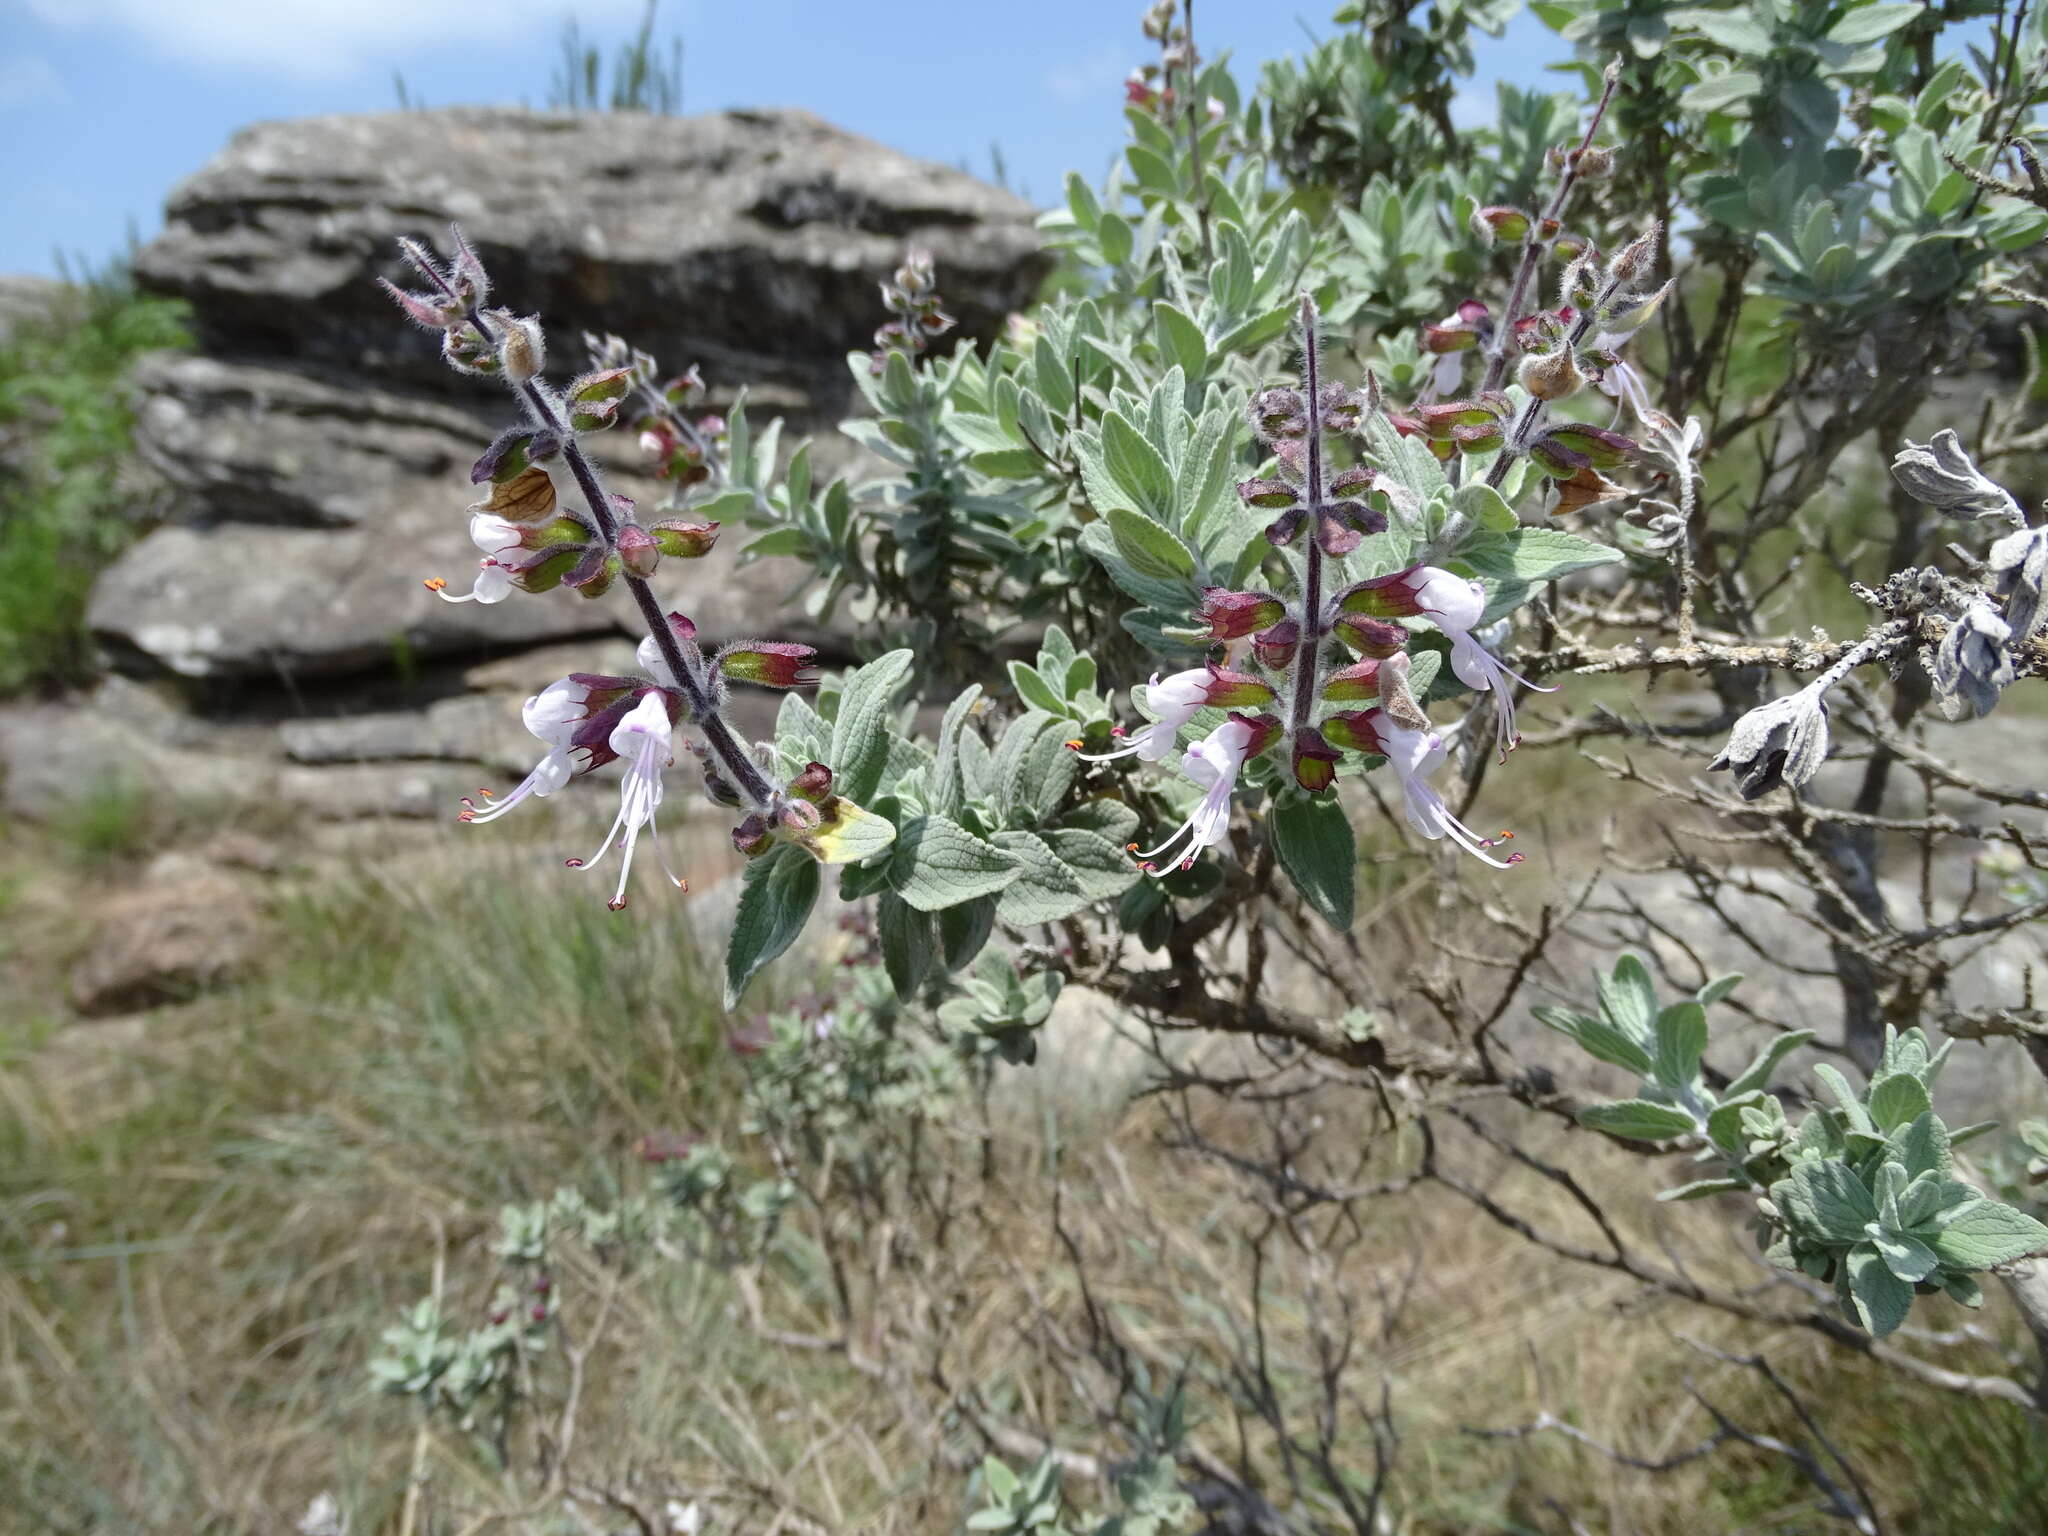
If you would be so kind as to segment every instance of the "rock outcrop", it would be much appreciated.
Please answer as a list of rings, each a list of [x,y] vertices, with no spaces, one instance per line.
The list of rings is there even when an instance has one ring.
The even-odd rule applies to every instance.
[[[445,370],[430,338],[404,325],[373,279],[405,276],[393,254],[398,234],[445,243],[445,225],[460,221],[491,267],[503,302],[544,316],[560,369],[578,366],[582,331],[623,333],[676,370],[697,361],[727,398],[739,386],[804,430],[827,429],[848,404],[846,356],[879,322],[876,284],[912,243],[934,251],[950,302],[972,336],[1027,301],[1043,269],[1027,206],[958,172],[908,158],[797,112],[735,112],[695,118],[454,110],[269,123],[250,128],[171,196],[165,233],[136,259],[139,283],[190,302],[201,355],[153,360],[137,377],[139,452],[183,499],[179,519],[140,542],[101,579],[89,619],[122,666],[216,684],[272,686],[389,670],[613,630],[618,605],[559,595],[489,607],[440,603],[420,585],[424,576],[464,577],[474,558],[462,534],[468,466],[509,414],[501,389]],[[682,571],[683,600],[706,633],[755,632],[789,586],[789,571],[736,568],[725,553],[713,573]],[[624,494],[652,496],[624,459],[612,468]],[[834,637],[799,624],[790,636],[832,649]],[[830,473],[837,444],[828,434],[819,467]]]

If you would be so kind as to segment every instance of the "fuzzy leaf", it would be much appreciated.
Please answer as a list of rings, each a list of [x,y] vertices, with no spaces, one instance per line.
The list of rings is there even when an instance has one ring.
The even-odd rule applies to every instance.
[[[893,698],[909,675],[913,654],[908,648],[889,652],[846,676],[827,761],[835,774],[835,789],[858,802],[874,796],[889,755],[889,725],[893,710]]]
[[[1336,796],[1315,797],[1290,795],[1275,800],[1268,822],[1279,861],[1309,906],[1341,933],[1350,930],[1355,910],[1356,847],[1353,830]]]
[[[744,871],[743,886],[727,948],[724,1002],[728,1010],[736,1006],[754,974],[789,948],[802,931],[820,889],[820,865],[794,846],[782,845],[749,864]]]
[[[2012,1261],[2048,1246],[2048,1227],[2012,1207],[1986,1198],[1966,1207],[1935,1234],[1931,1246],[1944,1263],[1958,1269],[1977,1270]]]
[[[936,911],[1000,891],[1022,875],[1021,860],[981,839],[948,817],[935,814],[912,820],[899,831],[890,867],[890,883],[908,904],[922,911]]]
[[[1624,954],[1617,961],[1611,973],[1598,978],[1598,990],[1601,1009],[1608,1021],[1648,1047],[1654,1040],[1657,1009],[1653,984],[1644,963],[1634,954]]]
[[[1791,1214],[1810,1232],[1841,1242],[1859,1241],[1878,1214],[1875,1202],[1863,1180],[1845,1163],[1826,1159],[1797,1163],[1786,1180],[1773,1187],[1773,1197],[1784,1207],[1788,1202],[1778,1191],[1788,1191]]]
[[[1851,1250],[1846,1259],[1845,1278],[1855,1316],[1874,1337],[1886,1337],[1903,1323],[1910,1309],[1913,1296],[1912,1286],[1894,1273],[1874,1246],[1864,1242]]]
[[[1655,1029],[1656,1046],[1655,1063],[1658,1080],[1672,1089],[1684,1088],[1698,1078],[1701,1059],[1708,1041],[1708,1026],[1705,1011],[1698,1003],[1688,1000],[1667,1007],[1658,1014]]]
[[[876,911],[877,932],[885,968],[898,998],[908,998],[915,994],[930,969],[937,952],[932,916],[911,906],[895,893],[884,891],[879,898]]]
[[[1640,1099],[1584,1107],[1576,1114],[1579,1123],[1597,1131],[1634,1140],[1658,1142],[1693,1133],[1697,1127],[1691,1114],[1674,1106]]]
[[[1579,1046],[1597,1059],[1644,1076],[1652,1073],[1652,1058],[1640,1043],[1604,1020],[1550,1005],[1538,1005],[1532,1009],[1534,1016],[1546,1026],[1573,1039]]]
[[[1881,1078],[1869,1094],[1869,1112],[1877,1127],[1887,1133],[1916,1119],[1931,1108],[1931,1102],[1926,1088],[1918,1078],[1908,1073],[1894,1073]]]

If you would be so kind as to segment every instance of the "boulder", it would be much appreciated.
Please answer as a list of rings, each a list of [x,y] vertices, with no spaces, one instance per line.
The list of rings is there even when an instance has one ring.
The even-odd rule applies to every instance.
[[[692,117],[451,109],[264,122],[239,132],[221,155],[171,194],[164,232],[136,260],[139,283],[190,300],[202,349],[217,355],[281,357],[457,388],[435,358],[433,339],[404,327],[372,278],[405,278],[392,238],[406,234],[445,245],[446,225],[459,221],[485,258],[503,302],[544,316],[558,350],[567,352],[580,330],[617,331],[676,369],[698,360],[714,378],[786,380],[822,402],[846,398],[845,352],[866,345],[880,319],[876,285],[912,244],[932,251],[947,304],[970,335],[986,335],[1029,298],[1046,270],[1027,203],[956,170],[908,157],[795,110],[735,111]]]
[[[180,870],[112,897],[100,910],[95,939],[71,970],[69,982],[73,1005],[84,1015],[106,1015],[179,1001],[231,979],[253,959],[263,936],[260,908],[245,884],[220,872]]]

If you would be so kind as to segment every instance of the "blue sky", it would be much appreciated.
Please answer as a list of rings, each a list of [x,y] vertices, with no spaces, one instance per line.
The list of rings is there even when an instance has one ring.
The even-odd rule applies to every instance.
[[[8,217],[0,221],[0,271],[53,272],[59,251],[98,260],[121,248],[130,221],[148,239],[170,186],[214,155],[236,127],[263,118],[391,109],[394,71],[428,104],[545,101],[568,0],[26,0],[0,0],[0,185],[7,188]],[[1131,0],[1035,0],[1021,7],[984,0],[663,0],[660,31],[685,38],[685,112],[746,105],[795,105],[911,153],[988,171],[990,143],[1000,144],[1012,178],[1041,203],[1055,196],[1068,167],[1099,175],[1121,142],[1119,81],[1147,52]],[[1304,24],[1325,33],[1333,0],[1198,0],[1198,36],[1207,54],[1229,49],[1246,84],[1261,60],[1304,47]],[[1488,116],[1494,78],[1533,81],[1563,47],[1524,13],[1500,40],[1482,39],[1472,110]],[[608,46],[637,25],[643,0],[574,0],[586,36]]]

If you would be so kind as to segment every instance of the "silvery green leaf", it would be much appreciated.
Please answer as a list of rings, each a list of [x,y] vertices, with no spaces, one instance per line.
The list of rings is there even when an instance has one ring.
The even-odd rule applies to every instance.
[[[997,916],[1003,922],[1019,927],[1055,921],[1079,911],[1092,903],[1089,892],[1042,838],[1025,831],[1002,831],[992,838],[994,845],[1020,862],[1019,878],[1005,886],[998,897]]]
[[[1598,1059],[1648,1077],[1652,1070],[1652,1058],[1640,1043],[1605,1021],[1552,1005],[1536,1005],[1531,1012],[1544,1025],[1574,1040],[1583,1049]]]
[[[1891,1155],[1896,1157],[1911,1176],[1930,1172],[1946,1177],[1952,1168],[1951,1138],[1939,1118],[1930,1111],[1920,1115],[1910,1122],[1893,1130],[1886,1139]]]
[[[1567,1036],[1596,1058],[1647,1077],[1653,1071],[1651,1054],[1635,1039],[1605,1021],[1552,1005],[1538,1005],[1532,1009],[1533,1015],[1547,1027]]]
[[[1809,1030],[1796,1030],[1773,1037],[1747,1069],[1729,1083],[1725,1093],[1730,1097],[1765,1088],[1779,1063],[1794,1050],[1813,1039],[1816,1033]]]
[[[884,891],[879,898],[876,910],[877,933],[885,969],[898,998],[911,998],[926,977],[938,952],[931,916],[910,906],[893,892]]]
[[[1748,1187],[1740,1180],[1732,1178],[1708,1178],[1661,1191],[1656,1198],[1664,1202],[1678,1202],[1702,1199],[1716,1194],[1741,1192]]]
[[[935,814],[913,820],[900,829],[890,863],[890,882],[907,903],[921,911],[936,911],[1000,891],[1022,875],[1021,861],[973,834],[949,817]]]
[[[735,1007],[751,978],[763,967],[788,949],[802,930],[817,897],[820,883],[820,864],[798,848],[784,843],[749,864],[744,871],[743,884],[726,952],[725,1007]]]
[[[1308,905],[1341,933],[1349,930],[1354,916],[1356,856],[1355,838],[1349,820],[1334,793],[1318,797],[1288,794],[1275,799],[1268,818],[1275,851],[1281,864]]]
[[[1697,1002],[1684,1001],[1665,1008],[1658,1013],[1655,1025],[1655,1069],[1659,1082],[1676,1091],[1690,1086],[1698,1079],[1701,1059],[1708,1041],[1708,1027],[1705,1011]]]
[[[1868,1105],[1871,1117],[1878,1127],[1887,1133],[1916,1119],[1931,1108],[1927,1090],[1917,1077],[1902,1073],[1895,1073],[1880,1078],[1870,1091]]]
[[[1813,1235],[1838,1242],[1860,1241],[1879,1213],[1870,1191],[1861,1178],[1846,1164],[1826,1158],[1795,1164],[1787,1179],[1772,1187],[1772,1197],[1796,1224]]]
[[[1984,1198],[1961,1209],[1932,1238],[1932,1247],[1944,1263],[1958,1269],[1978,1270],[2013,1261],[2048,1246],[2048,1227],[2012,1207]]]
[[[848,675],[844,683],[827,763],[833,770],[835,791],[861,803],[874,796],[888,758],[894,696],[909,676],[913,653],[906,648],[889,652]]]
[[[1598,990],[1601,1008],[1608,1021],[1648,1047],[1654,1041],[1657,1012],[1654,987],[1647,969],[1639,957],[1625,953],[1617,961],[1611,973],[1598,978]]]
[[[1873,1245],[1865,1243],[1852,1248],[1846,1258],[1843,1272],[1853,1314],[1874,1337],[1882,1338],[1895,1331],[1904,1321],[1910,1310],[1914,1292],[1910,1283],[1900,1278]]]
[[[1656,1142],[1666,1141],[1694,1133],[1697,1127],[1693,1117],[1682,1109],[1648,1100],[1634,1099],[1584,1107],[1577,1112],[1576,1118],[1580,1124],[1597,1131],[1629,1139]]]

